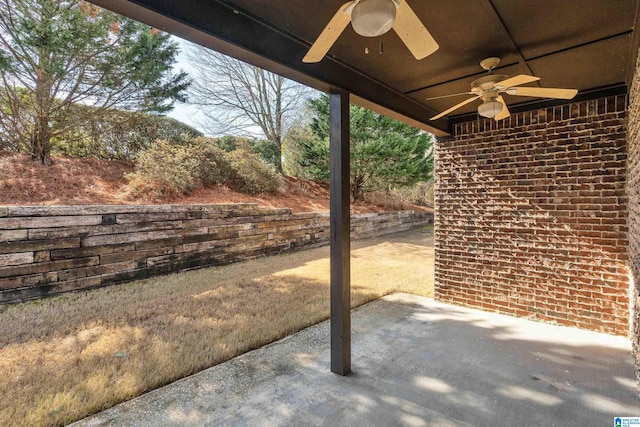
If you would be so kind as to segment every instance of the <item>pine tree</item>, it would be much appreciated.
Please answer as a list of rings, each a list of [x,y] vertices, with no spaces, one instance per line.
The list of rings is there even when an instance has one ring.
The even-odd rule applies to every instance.
[[[351,196],[354,201],[361,199],[365,191],[393,187],[409,186],[421,181],[428,181],[432,176],[433,169],[432,146],[432,136],[416,128],[358,106],[350,105],[350,114]],[[313,115],[310,125],[311,134],[292,142],[298,145],[298,154],[297,163],[309,179],[327,180],[329,176],[329,97],[325,95],[308,102]],[[296,132],[292,136],[303,134],[305,132]]]
[[[171,70],[178,53],[178,47],[167,34],[102,9],[85,1],[73,0],[0,0],[0,104],[0,122],[2,137],[12,139],[12,145],[30,150],[33,159],[47,165],[51,163],[50,155],[52,139],[67,132],[77,124],[90,119],[77,112],[83,111],[87,114],[98,115],[111,108],[148,113],[163,113],[171,110],[175,100],[183,100],[190,82],[186,73],[171,74]],[[77,109],[73,107],[80,103],[94,108]]]

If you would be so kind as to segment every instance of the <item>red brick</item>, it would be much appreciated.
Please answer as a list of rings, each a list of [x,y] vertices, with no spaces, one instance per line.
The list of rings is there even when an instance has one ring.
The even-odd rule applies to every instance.
[[[456,124],[452,138],[440,139],[436,147],[436,297],[442,300],[490,310],[617,334],[626,329],[629,301],[624,296],[628,286],[625,274],[620,274],[627,262],[628,236],[634,231],[627,227],[625,103],[622,96],[574,103],[537,111],[514,114],[508,119],[495,123],[485,120]]]

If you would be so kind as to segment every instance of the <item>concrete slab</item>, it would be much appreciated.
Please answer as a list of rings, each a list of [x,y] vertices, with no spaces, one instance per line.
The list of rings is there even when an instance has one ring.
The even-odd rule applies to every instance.
[[[325,322],[279,341],[78,422],[74,426],[321,426],[503,426],[612,426],[615,416],[640,416],[640,402],[635,391],[629,341],[624,338],[540,323],[440,303],[431,299],[404,294],[394,294],[355,310],[353,314],[353,374],[345,378],[329,373],[329,324]]]

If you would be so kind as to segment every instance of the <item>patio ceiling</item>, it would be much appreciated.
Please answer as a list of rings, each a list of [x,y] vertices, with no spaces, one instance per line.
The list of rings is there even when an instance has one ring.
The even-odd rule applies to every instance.
[[[578,88],[582,97],[624,92],[631,77],[638,45],[638,32],[633,30],[638,18],[638,0],[450,0],[445,2],[432,0],[407,0],[440,45],[439,51],[421,60],[416,60],[393,31],[376,38],[359,37],[349,25],[323,60],[316,64],[306,64],[301,61],[309,47],[345,0],[331,0],[312,2],[305,0],[92,0],[97,4],[195,42],[223,52],[322,90],[341,88],[351,93],[352,101],[441,135],[447,134],[451,122],[475,112],[476,102],[457,110],[456,115],[432,123],[428,118],[465,98],[449,98],[429,101],[425,98],[468,91],[471,82],[485,73],[479,66],[481,59],[496,55],[502,59],[496,72],[509,75],[532,74],[542,79],[533,86]],[[505,95],[512,111],[540,107],[540,100]]]

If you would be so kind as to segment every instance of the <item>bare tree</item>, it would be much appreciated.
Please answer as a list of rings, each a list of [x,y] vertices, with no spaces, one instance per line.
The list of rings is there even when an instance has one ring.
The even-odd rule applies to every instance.
[[[304,102],[311,94],[311,90],[305,86],[259,68],[211,50],[194,45],[188,52],[188,57],[194,70],[192,74],[193,83],[189,90],[189,103],[199,106],[205,122],[199,124],[209,133],[216,135],[228,133],[255,138],[263,137],[275,144],[279,154],[276,158],[276,171],[283,173],[281,156],[283,138],[291,127]]]

